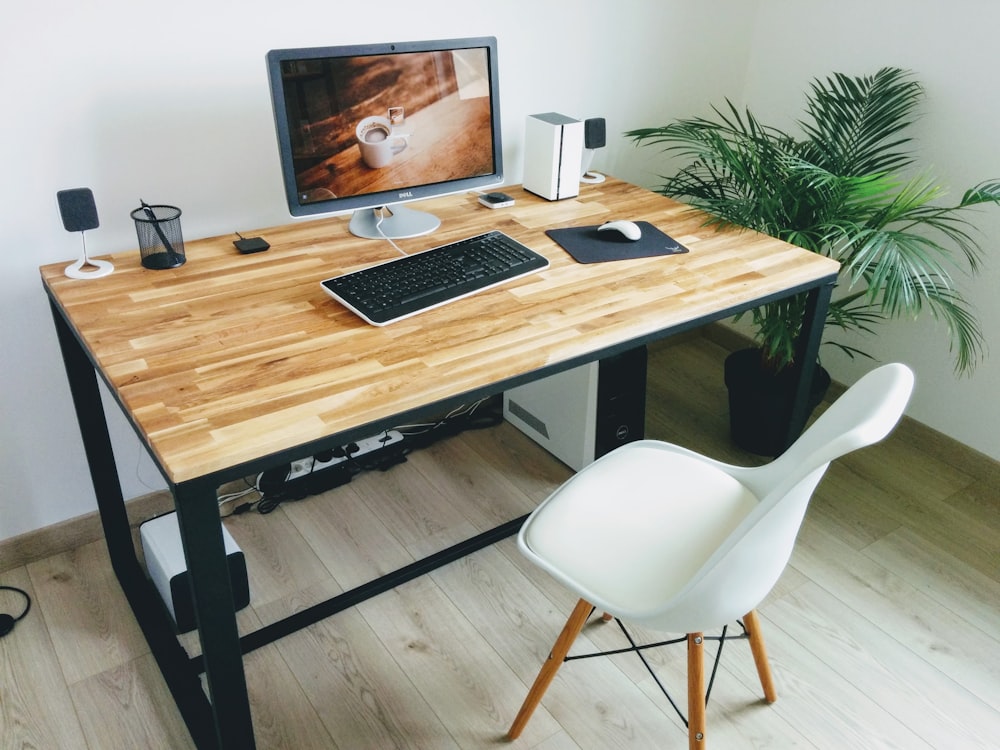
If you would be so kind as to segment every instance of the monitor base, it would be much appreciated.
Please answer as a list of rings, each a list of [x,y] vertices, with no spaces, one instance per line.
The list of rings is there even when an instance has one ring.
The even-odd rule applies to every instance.
[[[349,231],[356,236],[369,239],[401,239],[420,236],[431,233],[440,226],[440,220],[432,214],[400,205],[354,211],[349,224]]]

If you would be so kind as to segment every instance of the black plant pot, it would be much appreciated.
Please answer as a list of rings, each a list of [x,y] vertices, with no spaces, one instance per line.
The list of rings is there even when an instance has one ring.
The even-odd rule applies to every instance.
[[[785,442],[789,432],[794,388],[799,373],[791,367],[776,375],[761,368],[761,357],[759,349],[744,349],[732,353],[725,359],[725,382],[729,392],[730,426],[732,441],[741,448],[760,456],[778,456],[786,447]],[[809,396],[807,417],[822,400],[831,382],[829,373],[817,364],[814,373]]]

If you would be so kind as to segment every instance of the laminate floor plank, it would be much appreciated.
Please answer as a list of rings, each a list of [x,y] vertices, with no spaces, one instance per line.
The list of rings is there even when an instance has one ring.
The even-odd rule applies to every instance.
[[[565,731],[561,731],[551,737],[534,746],[532,750],[581,750],[580,746],[572,740]]]
[[[358,611],[349,609],[282,640],[277,645],[286,662],[297,676],[313,710],[324,724],[336,747],[346,750],[357,748],[439,748],[446,750],[459,747],[430,708],[419,690],[394,660]],[[321,745],[299,745],[295,747],[325,747]]]
[[[299,531],[306,542],[322,562],[327,572],[346,590],[412,562],[414,557],[407,552],[397,537],[373,515],[369,507],[350,484],[302,501],[283,504],[280,510],[286,514]],[[266,518],[258,515],[254,520],[266,526]]]
[[[886,513],[884,507],[885,495],[876,495],[870,483],[849,466],[836,462],[831,465],[814,494],[808,510],[809,517],[816,520],[822,527],[834,532],[839,539],[856,550],[862,549],[899,528],[902,522],[898,517]]]
[[[129,610],[125,597],[114,576],[104,541],[86,544],[69,552],[52,556],[27,566],[37,597],[37,608],[44,618],[67,683],[72,684],[110,669],[117,668],[150,651],[134,618],[125,615]]]
[[[479,440],[475,446],[464,440],[445,440],[411,456],[411,462],[449,503],[463,514],[478,530],[486,530],[531,511],[543,499],[555,489],[561,481],[537,481],[538,471],[545,477],[546,471],[568,478],[570,471],[546,454],[541,457],[548,460],[548,466],[542,469],[538,458],[525,468],[508,462],[506,471],[483,471],[484,453],[488,454],[500,450],[503,439],[499,432],[517,432],[510,424],[503,423],[495,429],[477,430]],[[529,495],[523,488],[529,485],[531,476],[536,478]]]
[[[186,750],[194,745],[151,654],[145,654],[130,661],[72,683],[70,689],[87,741],[87,746],[93,750],[129,750],[133,748],[166,748]]]
[[[815,654],[837,675],[835,679],[863,688],[864,699],[878,706],[933,748],[955,747],[988,748],[1000,737],[1000,714],[924,659],[914,658],[914,653],[866,616],[845,606],[841,600],[815,584],[809,584],[768,606],[766,610],[777,630],[771,640],[787,639]],[[892,722],[887,719],[878,724],[892,726]],[[928,692],[926,685],[936,686]]]
[[[284,512],[272,512],[265,523],[261,523],[259,515],[248,513],[226,517],[224,524],[242,550],[254,550],[254,555],[246,556],[252,606],[258,606],[282,597],[290,590],[305,588],[329,577],[317,554]]]
[[[460,506],[444,493],[411,461],[384,472],[372,472],[359,475],[351,484],[368,508],[371,515],[382,523],[396,538],[401,545],[415,560],[435,548],[443,548],[462,541],[469,535],[469,523]]]
[[[352,746],[336,743],[321,713],[311,704],[304,683],[306,674],[294,671],[275,643],[256,650],[244,657],[244,662],[256,741],[259,748],[348,748]]]
[[[919,509],[912,513],[891,508],[888,512],[898,514],[902,523],[924,539],[996,581],[1000,582],[1000,484],[986,480],[977,480],[932,506]]]
[[[727,643],[724,649],[722,662],[711,692],[707,710],[706,745],[710,748],[814,748],[818,747],[814,734],[792,724],[775,707],[764,702],[759,682],[747,685],[729,668],[731,659],[739,659],[739,651],[745,652],[753,669],[748,643]],[[665,675],[663,669],[657,669],[658,678],[665,683],[682,710],[686,710],[685,647],[673,648],[680,657],[678,667]],[[648,697],[665,711],[676,714],[653,679],[648,676],[638,684]],[[664,742],[664,747],[681,749],[687,746],[687,731],[677,719],[677,731]],[[714,644],[706,647],[706,665],[710,655],[714,659]]]
[[[863,553],[883,567],[889,570],[985,633],[997,638],[1000,621],[1000,583],[950,554],[932,545],[911,529],[904,527],[889,534],[867,547]]]
[[[778,698],[769,708],[818,748],[833,750],[837,748],[881,748],[897,750],[925,750],[935,747],[881,706],[871,695],[875,685],[867,680],[856,682],[845,678],[827,663],[830,645],[820,654],[782,633],[780,619],[772,619],[766,608],[758,612],[766,633],[768,650]],[[745,685],[753,685],[757,679],[756,670],[736,660],[726,666],[735,671]]]
[[[758,465],[766,460],[743,451],[729,441],[728,398],[723,381],[723,367],[724,351],[705,339],[697,337],[676,345],[650,347],[647,369],[647,436],[679,444],[719,460],[748,465]]]
[[[538,445],[513,425],[503,421],[497,428],[470,431],[462,435],[461,443],[470,447],[478,454],[477,463],[489,473],[495,473],[514,486],[533,503],[528,509],[539,503],[573,474],[572,470],[546,451],[538,449]],[[467,473],[471,473],[471,466],[461,469]]]
[[[460,746],[485,746],[501,739],[506,731],[525,689],[523,684],[464,615],[441,591],[431,578],[425,577],[407,583],[388,593],[359,604],[358,610],[411,682],[415,684],[437,718]],[[525,732],[524,745],[553,734],[557,728],[543,715],[537,716],[538,724]]]
[[[995,632],[987,634],[900,577],[864,555],[854,551],[823,530],[805,524],[793,555],[793,564],[807,569],[813,582],[827,590],[845,606],[864,615],[913,652],[915,657],[927,661],[995,710],[1000,710],[1000,645]]]
[[[87,747],[82,728],[44,618],[30,610],[28,615],[16,624],[8,636],[0,639],[0,748],[58,748],[70,750]],[[25,567],[5,571],[0,577],[0,583],[22,589],[37,603],[39,597]],[[23,611],[24,601],[13,592],[0,591],[0,611],[16,617]]]

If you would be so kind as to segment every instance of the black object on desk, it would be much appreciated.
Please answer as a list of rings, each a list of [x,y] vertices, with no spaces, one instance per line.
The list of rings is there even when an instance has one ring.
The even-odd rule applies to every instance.
[[[583,264],[627,259],[632,259],[686,253],[688,249],[647,221],[635,222],[642,232],[640,239],[635,241],[624,238],[616,232],[598,232],[598,225],[547,230],[546,234],[560,245],[578,262]]]

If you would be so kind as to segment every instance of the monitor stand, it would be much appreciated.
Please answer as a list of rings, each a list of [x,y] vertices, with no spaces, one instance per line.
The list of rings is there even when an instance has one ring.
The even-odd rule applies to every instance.
[[[440,224],[440,220],[432,214],[400,205],[396,205],[370,209],[360,209],[353,212],[349,225],[350,232],[356,236],[371,239],[400,239],[424,235],[434,231]]]

